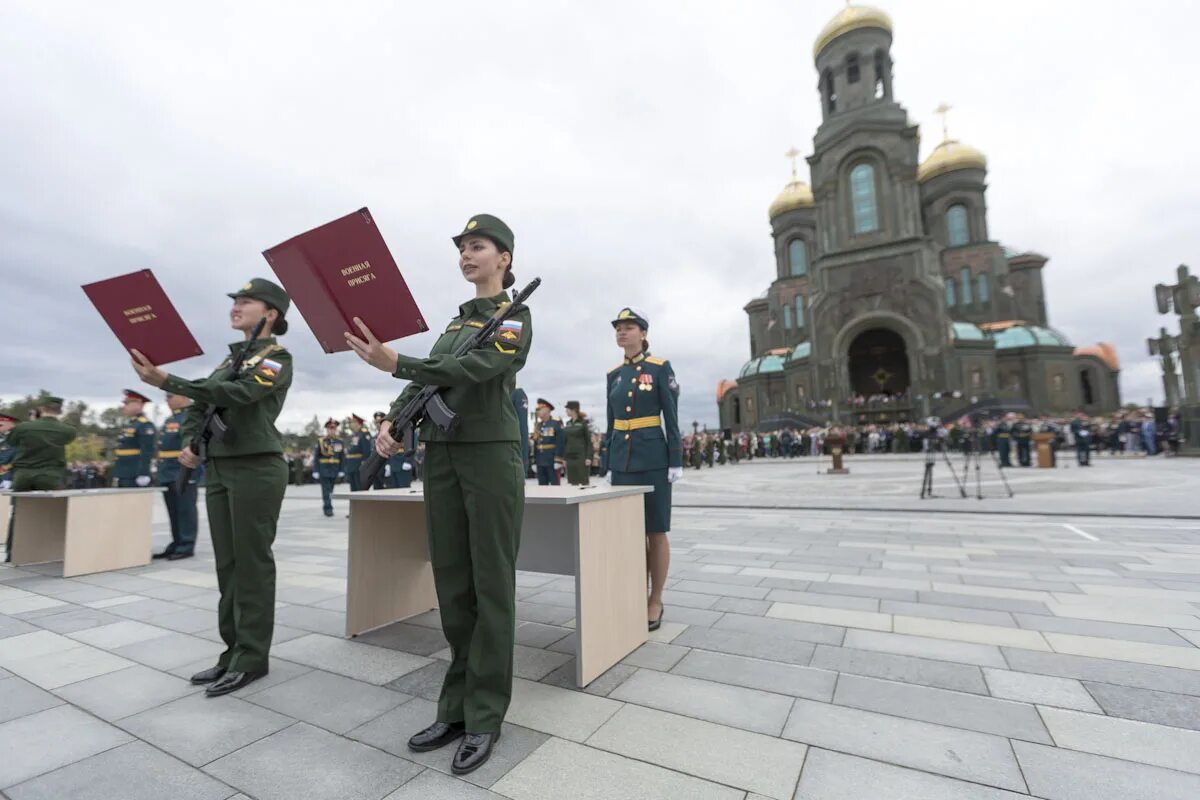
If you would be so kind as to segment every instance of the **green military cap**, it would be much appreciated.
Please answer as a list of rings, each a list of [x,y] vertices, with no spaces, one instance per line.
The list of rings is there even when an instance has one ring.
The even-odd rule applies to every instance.
[[[480,214],[471,217],[464,227],[463,232],[451,238],[456,247],[460,246],[462,240],[469,235],[476,235],[483,236],[493,241],[501,252],[514,253],[515,236],[507,224],[497,217],[487,214]]]
[[[644,331],[648,331],[649,324],[644,314],[632,308],[627,307],[620,310],[615,319],[611,321],[614,328],[621,322],[633,322],[640,326]]]
[[[290,306],[290,298],[282,287],[272,281],[262,278],[253,278],[237,291],[228,294],[230,298],[247,297],[259,300],[278,310],[281,317],[285,315]]]
[[[64,400],[62,397],[54,396],[46,396],[42,402],[42,405],[49,406],[64,406]]]

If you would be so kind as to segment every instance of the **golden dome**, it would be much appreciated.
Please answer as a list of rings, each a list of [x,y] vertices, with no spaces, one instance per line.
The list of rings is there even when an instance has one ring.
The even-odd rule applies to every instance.
[[[783,213],[800,208],[810,208],[814,206],[814,199],[812,191],[809,185],[802,181],[794,180],[788,183],[772,203],[769,208],[769,218],[773,219]]]
[[[918,168],[918,181],[923,182],[952,171],[971,168],[987,170],[987,159],[983,152],[954,140],[947,140],[942,142]]]
[[[1112,343],[1102,342],[1095,345],[1077,347],[1073,352],[1075,357],[1090,356],[1098,358],[1114,371],[1120,371],[1120,361],[1116,349]]]
[[[815,57],[837,37],[854,30],[866,28],[880,28],[889,32],[893,31],[891,18],[881,10],[867,6],[847,5],[825,25],[816,39],[813,52]]]

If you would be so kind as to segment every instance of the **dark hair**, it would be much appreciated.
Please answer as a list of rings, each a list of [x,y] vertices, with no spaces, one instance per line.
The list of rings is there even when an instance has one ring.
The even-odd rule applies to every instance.
[[[502,283],[502,287],[506,289],[510,288],[515,282],[515,278],[512,272],[511,265],[506,271]]]
[[[649,352],[649,346],[648,339],[643,339],[642,344],[642,352],[645,353]]]
[[[287,333],[289,326],[288,322],[284,317],[284,313],[274,306],[268,304],[264,304],[268,310],[272,310],[276,311],[278,315],[276,319],[270,326],[270,334],[278,336],[283,335]]]

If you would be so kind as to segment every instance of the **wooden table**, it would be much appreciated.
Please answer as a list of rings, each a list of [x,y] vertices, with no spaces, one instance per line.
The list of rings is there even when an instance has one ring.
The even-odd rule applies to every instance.
[[[140,488],[40,491],[9,494],[14,507],[14,538],[12,560],[16,566],[57,561],[63,561],[63,578],[150,564],[153,504],[163,489],[156,487]]]
[[[644,486],[600,486],[582,489],[572,486],[527,486],[518,569],[575,577],[576,615],[576,684],[583,687],[599,676],[647,640],[644,508],[643,495],[653,490]],[[423,492],[418,488],[336,494],[336,498],[350,501],[346,634],[351,637],[438,607],[427,545]]]

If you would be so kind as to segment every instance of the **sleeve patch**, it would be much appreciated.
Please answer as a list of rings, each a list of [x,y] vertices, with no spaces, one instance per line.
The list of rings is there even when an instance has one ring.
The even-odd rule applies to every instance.
[[[253,375],[254,380],[259,384],[265,386],[274,386],[274,381],[265,379],[257,373]]]
[[[494,341],[512,345],[519,344],[523,337],[523,322],[513,319],[508,319],[500,324],[494,336]]]
[[[518,348],[514,347],[508,348],[503,345],[497,340],[494,344],[495,348],[500,352],[506,355],[514,355],[518,352]]]

